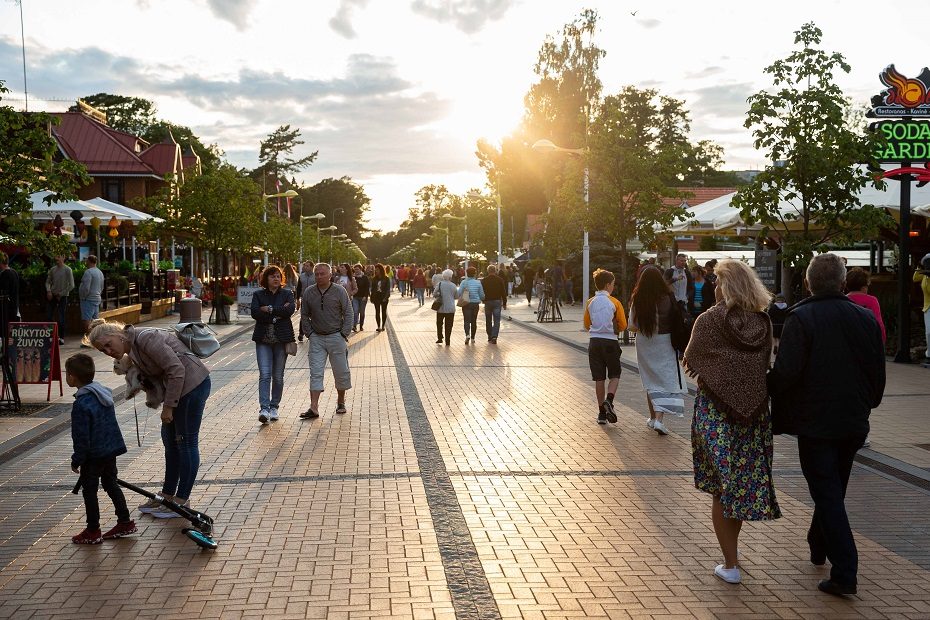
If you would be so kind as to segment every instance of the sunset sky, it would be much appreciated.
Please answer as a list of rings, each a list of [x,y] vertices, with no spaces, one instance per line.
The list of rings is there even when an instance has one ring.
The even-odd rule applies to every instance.
[[[877,74],[890,62],[911,78],[930,62],[930,51],[919,30],[930,21],[930,3],[910,3],[906,17],[881,11],[874,2],[790,0],[778,3],[596,1],[584,3],[550,0],[128,0],[23,0],[30,109],[64,110],[75,98],[103,91],[154,100],[160,118],[192,128],[206,143],[217,143],[234,165],[255,167],[260,141],[282,123],[302,129],[306,150],[320,150],[318,160],[299,178],[309,185],[328,177],[348,176],[363,185],[371,200],[370,226],[395,229],[413,203],[413,193],[425,184],[442,183],[459,193],[486,181],[473,154],[478,138],[498,140],[514,128],[522,115],[523,97],[535,78],[532,69],[542,42],[586,8],[596,8],[602,17],[595,42],[608,52],[599,72],[608,95],[631,83],[686,100],[692,114],[694,139],[710,139],[724,146],[727,169],[755,168],[764,164],[743,124],[747,96],[769,84],[762,67],[792,50],[794,32],[806,21],[815,21],[824,32],[824,47],[844,53],[854,70],[838,80],[850,97],[862,104],[881,89]],[[24,101],[19,5],[12,0],[0,0],[0,77],[12,91],[3,102],[20,108]]]

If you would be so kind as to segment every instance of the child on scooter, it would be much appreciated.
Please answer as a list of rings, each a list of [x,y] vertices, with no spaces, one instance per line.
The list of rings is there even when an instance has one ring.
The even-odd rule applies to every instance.
[[[93,359],[85,354],[75,354],[65,361],[66,381],[69,386],[77,388],[71,416],[74,453],[71,460],[72,472],[79,473],[87,517],[87,528],[71,538],[74,544],[99,544],[104,539],[120,538],[137,532],[136,526],[130,515],[124,495],[117,482],[116,457],[126,453],[127,449],[116,419],[113,399],[110,389],[94,381],[95,367]],[[99,506],[97,496],[98,482],[113,501],[117,517],[117,525],[101,536]]]

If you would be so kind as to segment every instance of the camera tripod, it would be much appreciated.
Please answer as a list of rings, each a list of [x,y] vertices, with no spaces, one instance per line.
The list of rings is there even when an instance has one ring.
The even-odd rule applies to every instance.
[[[537,322],[560,322],[563,320],[560,309],[560,301],[555,297],[553,287],[550,283],[546,283],[543,293],[538,304],[537,314],[536,318]]]

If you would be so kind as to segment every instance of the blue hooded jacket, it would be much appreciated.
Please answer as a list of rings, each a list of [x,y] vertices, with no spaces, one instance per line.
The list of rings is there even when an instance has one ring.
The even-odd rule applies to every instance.
[[[127,450],[115,414],[114,403],[110,389],[96,382],[92,382],[77,390],[71,414],[72,432],[74,451],[71,461],[72,467],[76,467],[90,460],[103,459],[125,454]]]

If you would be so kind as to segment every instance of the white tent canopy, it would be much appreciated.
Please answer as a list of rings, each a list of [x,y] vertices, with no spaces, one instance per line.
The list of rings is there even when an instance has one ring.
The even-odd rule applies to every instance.
[[[153,221],[160,223],[164,221],[163,219],[104,199],[99,197],[83,201],[93,205],[117,211],[117,218],[123,220],[129,220],[135,223],[146,221]]]
[[[81,200],[58,202],[48,205],[43,199],[52,193],[44,190],[30,195],[30,199],[33,203],[32,216],[33,220],[41,221],[52,220],[59,214],[66,223],[73,221],[70,214],[75,210],[81,212],[83,220],[89,220],[94,217],[107,220],[113,216],[121,217],[118,212],[105,206],[95,205]]]

